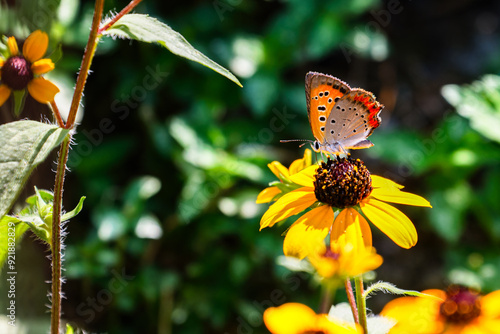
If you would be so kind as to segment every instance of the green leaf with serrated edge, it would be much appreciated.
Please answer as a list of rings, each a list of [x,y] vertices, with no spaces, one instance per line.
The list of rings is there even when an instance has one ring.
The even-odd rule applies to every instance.
[[[64,221],[68,220],[76,216],[82,210],[84,201],[87,198],[84,196],[82,196],[78,204],[73,210],[62,215],[61,220]]]
[[[9,262],[8,259],[9,256],[14,256],[12,259],[15,260],[15,249],[15,245],[19,243],[22,238],[23,234],[28,230],[28,225],[24,224],[20,224],[21,221],[15,217],[7,216],[3,216],[0,220],[0,272],[3,267],[5,261]],[[6,271],[15,271],[15,261],[13,265],[8,263]]]
[[[121,38],[131,39],[149,43],[158,43],[177,55],[199,63],[215,71],[231,80],[241,87],[242,86],[238,79],[230,72],[194,48],[182,35],[175,31],[167,25],[148,15],[138,14],[127,14],[122,17],[106,31],[103,33],[106,35],[115,36]]]
[[[423,297],[437,299],[441,300],[438,297],[431,295],[412,290],[406,290],[398,288],[393,284],[391,283],[381,281],[376,283],[375,283],[368,287],[364,292],[362,296],[365,299],[371,295],[378,291],[383,291],[381,292],[388,293],[398,295],[403,295],[419,297]]]
[[[44,160],[53,149],[59,145],[68,134],[68,130],[59,128],[59,127],[34,121],[24,120],[8,123],[0,126],[0,216],[3,217],[10,209],[22,189],[24,184],[30,175],[33,169]]]

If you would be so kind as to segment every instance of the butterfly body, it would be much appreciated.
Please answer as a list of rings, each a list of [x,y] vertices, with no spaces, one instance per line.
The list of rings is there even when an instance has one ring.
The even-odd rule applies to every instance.
[[[376,99],[373,94],[362,89],[358,88],[351,89],[348,84],[332,76],[315,72],[309,72],[306,76],[306,98],[309,120],[315,140],[311,147],[317,152],[324,152],[332,154],[347,153],[346,149],[358,149],[367,148],[374,145],[366,138],[382,123],[379,114],[383,107]]]

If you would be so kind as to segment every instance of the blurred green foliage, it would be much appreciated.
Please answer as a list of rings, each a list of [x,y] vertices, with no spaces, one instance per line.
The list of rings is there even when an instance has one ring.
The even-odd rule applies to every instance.
[[[241,88],[200,65],[187,62],[155,46],[109,39],[100,44],[85,91],[84,115],[71,152],[64,205],[73,208],[82,195],[88,196],[83,211],[67,225],[64,317],[74,325],[94,332],[147,333],[265,333],[261,315],[264,308],[290,301],[303,302],[317,309],[320,291],[308,275],[293,273],[274,262],[282,252],[282,234],[289,224],[259,232],[259,220],[267,205],[255,205],[256,194],[275,178],[265,165],[276,159],[286,165],[304,153],[295,143],[279,144],[280,139],[312,139],[305,107],[303,76],[311,70],[332,74],[351,84],[374,92],[386,108],[382,113],[383,125],[370,137],[376,146],[352,154],[363,159],[373,173],[390,178],[432,201],[433,210],[403,208],[418,228],[420,242],[412,250],[401,250],[374,231],[374,244],[385,261],[376,276],[406,289],[444,288],[448,282],[460,282],[480,286],[485,292],[500,288],[499,255],[500,222],[498,185],[500,181],[498,129],[500,55],[499,4],[491,1],[465,2],[441,1],[402,2],[390,13],[389,1],[366,0],[346,1],[274,1],[220,0],[181,2],[144,1],[135,12],[153,15],[183,35],[193,46],[234,73],[245,87]],[[53,76],[71,89],[88,34],[94,2],[63,0],[45,29],[50,32],[52,50],[61,42],[63,55]],[[0,8],[0,33],[25,35],[36,27],[11,25],[2,19],[21,9],[14,0]],[[121,9],[126,1],[108,1],[106,10]],[[369,307],[378,312],[382,299],[378,296],[369,300]],[[54,179],[50,167],[36,170],[46,179]],[[44,317],[43,309],[30,313],[26,315]],[[46,272],[37,271],[41,281],[49,279]]]

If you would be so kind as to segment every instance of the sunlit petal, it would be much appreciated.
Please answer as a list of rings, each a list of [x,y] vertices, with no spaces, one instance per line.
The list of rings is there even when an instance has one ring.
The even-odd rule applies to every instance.
[[[332,208],[326,205],[313,209],[302,216],[291,226],[286,235],[283,246],[285,256],[293,256],[301,259],[308,255],[309,253],[317,251],[318,245],[322,245],[324,240],[328,233],[333,222],[334,216]]]
[[[410,248],[415,245],[418,239],[417,232],[413,224],[405,214],[390,205],[372,198],[369,198],[359,204],[363,212],[370,221],[398,245],[404,248]]]
[[[27,88],[31,96],[37,101],[41,103],[48,103],[53,101],[55,96],[59,92],[59,88],[50,81],[40,77],[39,78],[35,78],[29,82]]]
[[[288,303],[278,307],[267,308],[263,315],[264,322],[271,333],[278,334],[295,334],[304,332],[310,328],[311,324],[314,324],[317,314],[311,309],[305,305],[297,303]]]
[[[304,155],[302,159],[298,159],[296,160],[291,164],[289,169],[290,175],[296,174],[307,167],[311,165],[312,159],[312,153],[310,149],[306,149],[304,153]]]
[[[384,188],[374,188],[370,196],[382,201],[400,204],[428,207],[432,207],[429,202],[424,198],[418,195],[406,192],[401,191],[397,188],[393,187],[390,188],[386,187]]]
[[[500,319],[500,290],[499,290],[492,292],[482,297],[481,301],[481,305],[482,315],[483,315],[490,318],[496,318]]]
[[[268,187],[261,191],[257,197],[256,203],[259,204],[271,202],[275,196],[282,192],[281,191],[278,187],[272,186],[274,187]]]
[[[9,97],[11,93],[11,89],[7,86],[5,84],[1,84],[0,87],[0,106],[2,106]]]
[[[260,223],[260,229],[272,226],[277,222],[296,214],[304,210],[313,204],[316,200],[314,193],[314,189],[309,187],[303,187],[290,192],[284,195],[272,205],[269,208],[264,214]]]
[[[289,177],[290,180],[295,183],[306,187],[312,187],[314,184],[314,176],[316,173],[316,171],[319,166],[317,165],[313,165],[311,166],[310,166],[298,173],[294,174]]]
[[[15,56],[19,53],[17,41],[16,41],[15,37],[9,37],[7,41],[7,44],[9,51],[10,56]]]
[[[349,234],[349,239],[354,238],[354,240],[359,240],[357,236],[363,240],[366,247],[372,247],[372,237],[371,230],[367,222],[355,209],[351,208],[346,208],[341,211],[336,217],[332,228],[331,235],[331,242],[338,240],[340,236],[347,232],[349,227],[354,227],[350,229],[350,233],[354,233],[353,235]]]
[[[375,175],[371,175],[372,182],[372,186],[375,188],[382,188],[393,187],[399,189],[401,189],[405,187],[403,186],[398,184],[393,181],[390,180],[380,176]]]
[[[37,31],[32,32],[25,41],[23,47],[23,56],[29,61],[33,63],[43,57],[47,50],[48,44],[48,36],[46,33],[39,30],[35,30]]]
[[[3,67],[3,66],[5,62],[5,60],[4,59],[0,57],[0,68]],[[0,79],[1,77],[1,70],[0,72]]]
[[[441,301],[432,298],[420,297],[401,297],[393,300],[387,304],[382,311],[381,315],[388,318],[396,320],[397,324],[390,330],[390,334],[437,334],[442,333],[444,326],[444,321],[439,316],[439,309]],[[442,299],[446,298],[444,291],[438,290],[426,290],[422,293],[433,295]]]
[[[36,75],[38,75],[46,73],[54,69],[55,66],[51,59],[41,59],[39,60],[34,62],[31,67],[32,72]]]

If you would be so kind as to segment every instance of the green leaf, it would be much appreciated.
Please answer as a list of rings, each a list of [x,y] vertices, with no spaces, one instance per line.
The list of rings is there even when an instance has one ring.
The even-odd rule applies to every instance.
[[[21,112],[24,106],[25,100],[26,90],[21,90],[17,91],[13,91],[14,103],[14,113],[16,116],[17,118]]]
[[[66,324],[66,334],[74,334],[74,330],[70,324]]]
[[[180,34],[172,29],[167,25],[148,15],[138,14],[127,14],[122,17],[105,32],[104,34],[121,38],[131,39],[149,43],[158,43],[172,52],[177,55],[199,63],[215,71],[231,80],[241,87],[243,86],[234,75],[226,69],[213,61],[197,50]]]
[[[35,167],[43,161],[53,149],[59,145],[68,134],[69,130],[61,129],[56,126],[33,121],[26,120],[22,121],[8,123],[0,126],[0,194],[0,216],[3,217],[10,209],[22,189],[24,184]]]
[[[4,216],[0,221],[0,270],[2,267],[4,262],[7,260],[8,256],[14,256],[15,260],[15,245],[17,245],[28,228],[27,224],[19,224],[20,220],[14,217]],[[7,271],[15,271],[15,261],[13,265],[9,263]]]
[[[82,210],[84,201],[87,198],[84,196],[82,196],[77,206],[71,211],[66,213],[61,217],[61,221],[65,221],[70,219],[76,216]]]

